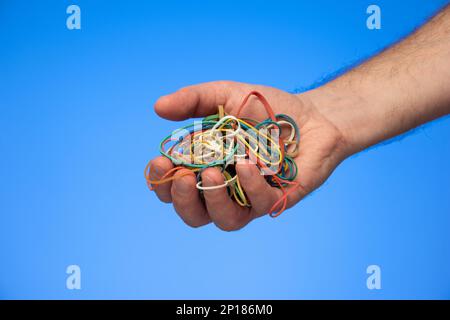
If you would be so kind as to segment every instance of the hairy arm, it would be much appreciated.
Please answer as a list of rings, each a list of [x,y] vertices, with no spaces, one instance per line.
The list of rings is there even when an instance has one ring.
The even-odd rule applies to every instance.
[[[450,113],[450,4],[424,26],[404,40],[333,81],[317,89],[310,91],[303,95],[311,98],[321,112],[335,124],[342,132],[348,144],[347,153],[352,154],[379,142],[390,138],[437,118]]]
[[[450,113],[450,6],[447,6],[428,23],[404,40],[324,86],[296,95],[265,86],[225,81],[206,83],[183,88],[174,93],[160,98],[155,105],[156,112],[162,117],[172,120],[181,120],[193,117],[201,117],[217,112],[217,105],[223,105],[228,114],[235,115],[244,96],[255,90],[264,95],[271,104],[276,113],[284,113],[296,119],[301,133],[298,154],[294,160],[300,170],[296,180],[298,187],[287,198],[287,206],[291,207],[321,185],[345,158],[372,145],[405,132],[415,127],[444,115]],[[254,219],[266,215],[283,195],[280,190],[269,185],[255,165],[250,163],[238,163],[236,167],[237,175],[252,208],[241,207],[230,198],[225,188],[203,191],[204,199],[200,198],[196,185],[196,176],[185,174],[186,168],[177,172],[173,181],[158,186],[155,190],[161,201],[173,203],[175,210],[188,225],[198,227],[213,222],[221,229],[230,231],[240,229]],[[219,168],[208,168],[201,173],[203,183],[206,187],[224,185],[224,178]],[[157,180],[174,167],[173,163],[165,157],[157,157],[151,161]],[[262,120],[268,116],[258,101],[251,100],[247,107],[245,116]]]

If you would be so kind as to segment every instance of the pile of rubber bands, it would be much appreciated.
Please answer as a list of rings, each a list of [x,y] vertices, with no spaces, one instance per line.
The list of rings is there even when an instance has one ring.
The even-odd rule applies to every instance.
[[[235,116],[226,114],[222,105],[218,107],[218,113],[204,118],[199,122],[188,125],[178,129],[161,141],[160,146],[160,153],[172,161],[174,167],[158,179],[153,180],[151,161],[145,168],[145,177],[149,187],[152,191],[159,185],[171,181],[184,175],[174,175],[175,172],[183,168],[189,169],[186,174],[194,174],[197,179],[197,188],[201,191],[222,188],[227,188],[229,194],[240,206],[251,207],[251,204],[240,184],[235,168],[236,163],[241,159],[245,159],[255,163],[270,185],[279,188],[283,191],[283,195],[272,207],[268,213],[273,217],[278,217],[286,208],[288,195],[300,185],[295,180],[297,176],[298,169],[294,159],[298,153],[300,134],[298,126],[292,118],[284,114],[275,114],[265,97],[260,92],[252,91],[243,100]],[[260,122],[249,118],[240,118],[239,115],[251,96],[258,98],[265,108],[268,118]],[[208,167],[216,167],[220,169],[224,177],[224,183],[216,186],[202,186],[201,172]]]

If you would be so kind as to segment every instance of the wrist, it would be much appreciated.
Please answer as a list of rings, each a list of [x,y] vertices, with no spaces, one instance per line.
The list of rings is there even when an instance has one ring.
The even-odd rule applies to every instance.
[[[346,158],[364,149],[374,143],[376,129],[370,119],[370,114],[365,111],[369,107],[369,101],[363,97],[349,90],[326,85],[306,92],[299,95],[302,99],[309,101],[313,108],[337,128],[342,137],[342,146],[340,149],[341,157]]]

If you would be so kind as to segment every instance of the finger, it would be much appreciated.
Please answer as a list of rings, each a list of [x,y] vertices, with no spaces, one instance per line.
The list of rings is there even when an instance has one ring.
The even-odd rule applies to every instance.
[[[236,168],[240,184],[243,188],[248,199],[249,199],[252,206],[252,213],[255,217],[259,217],[269,212],[273,206],[283,195],[282,191],[269,185],[263,176],[255,165],[247,162],[241,162],[236,165]]]
[[[171,161],[165,157],[159,156],[151,161],[151,165],[152,175],[150,178],[153,180],[158,180],[168,171],[174,167]],[[171,187],[172,183],[170,181],[162,184],[153,185],[154,190],[160,200],[169,204],[172,200],[171,193]]]
[[[204,196],[207,210],[211,219],[217,226],[223,230],[228,231],[238,230],[247,224],[251,219],[250,212],[248,208],[241,207],[229,197],[226,186],[213,190],[204,190]],[[202,174],[202,187],[209,187],[223,185],[225,180],[219,169],[215,168],[207,168]]]
[[[200,117],[210,115],[216,113],[218,105],[225,105],[229,96],[231,83],[225,82],[211,82],[202,84],[186,87],[179,90],[174,93],[159,98],[155,104],[155,112],[160,116],[167,119],[178,121],[193,117]]]
[[[203,204],[196,186],[197,181],[194,174],[186,174],[187,169],[182,169],[175,173],[175,179],[173,180],[171,192],[173,204],[176,211],[185,223],[192,227],[198,227],[207,224],[211,221]],[[181,176],[178,179],[177,176]]]

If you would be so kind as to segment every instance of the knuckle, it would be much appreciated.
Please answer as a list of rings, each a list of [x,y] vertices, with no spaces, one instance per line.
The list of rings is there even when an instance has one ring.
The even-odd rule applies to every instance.
[[[271,205],[267,204],[268,203],[260,205],[258,204],[253,204],[252,202],[252,208],[254,212],[257,216],[261,216],[268,213],[270,209]]]
[[[262,194],[261,191],[264,190],[264,185],[259,184],[257,181],[251,180],[249,181],[243,181],[245,192],[252,196],[258,196],[258,197]]]
[[[192,228],[198,228],[205,225],[205,223],[202,223],[198,221],[190,221],[184,220],[185,224]]]
[[[232,231],[236,231],[240,229],[245,225],[242,220],[237,217],[234,216],[226,217],[226,218],[219,222],[216,221],[215,223],[218,228],[224,231],[230,232]]]

